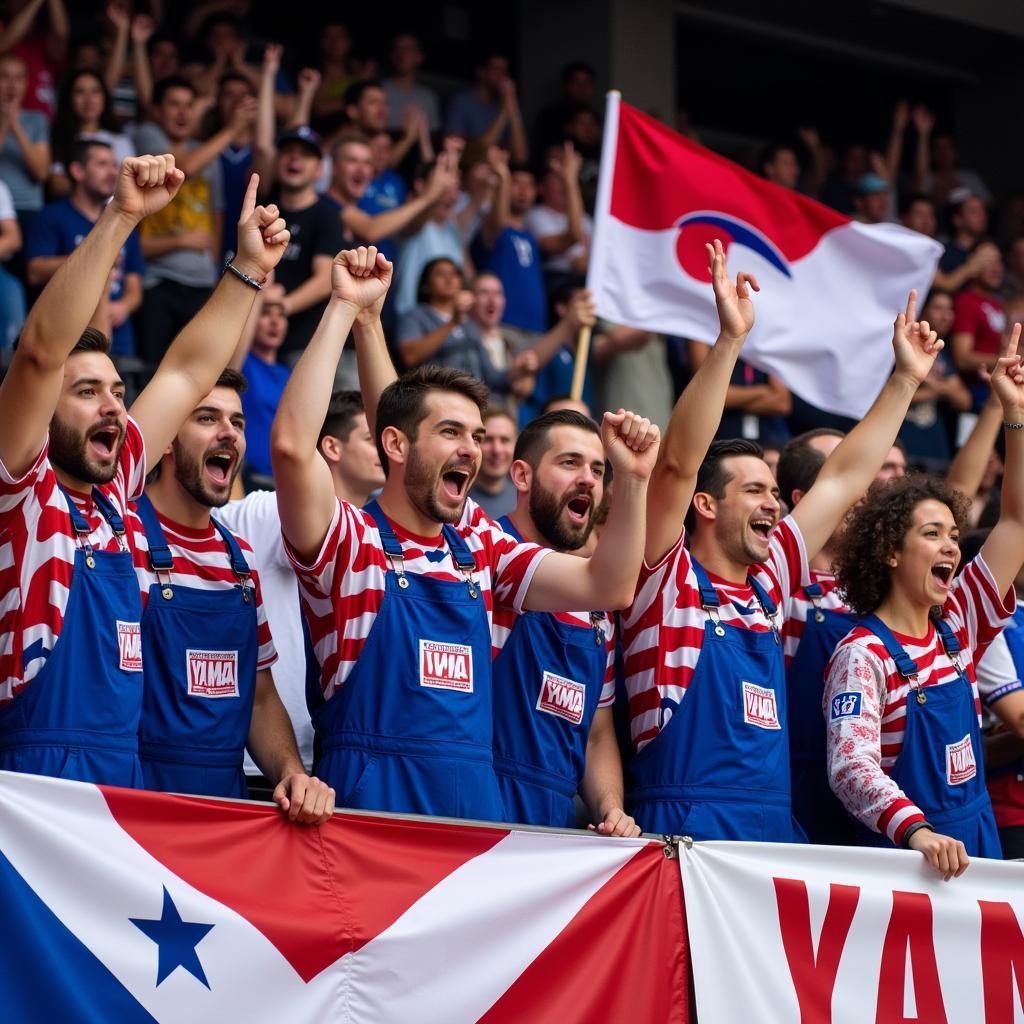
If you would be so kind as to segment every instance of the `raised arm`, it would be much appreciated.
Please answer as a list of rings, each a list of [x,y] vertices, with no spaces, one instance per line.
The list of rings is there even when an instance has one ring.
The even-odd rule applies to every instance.
[[[168,350],[152,379],[130,410],[143,432],[149,464],[154,464],[196,405],[210,390],[229,361],[253,304],[256,289],[228,271],[202,309],[180,332]],[[258,176],[252,175],[243,201],[238,230],[237,251],[232,263],[239,272],[256,281],[262,281],[277,265],[288,244],[289,233],[275,206],[256,206]]]
[[[650,565],[657,564],[678,540],[686,513],[693,496],[698,471],[719,426],[732,374],[744,342],[754,322],[754,309],[749,289],[760,290],[754,276],[740,272],[734,286],[729,278],[725,253],[718,239],[707,250],[720,324],[720,335],[676,404],[669,423],[665,440],[651,480],[648,505],[645,561]]]
[[[353,328],[353,336],[356,348],[357,367],[364,409],[370,433],[375,436],[377,403],[384,389],[398,378],[388,349],[381,320],[385,291],[376,302],[358,312]]]
[[[104,81],[108,92],[112,93],[121,79],[126,59],[131,20],[131,11],[115,1],[107,6],[106,13],[108,20],[114,25],[115,35],[107,59],[104,71]]]
[[[317,439],[330,402],[337,365],[356,316],[382,299],[391,281],[392,265],[372,247],[340,252],[332,263],[332,293],[318,327],[287,382],[271,431],[271,453],[283,534],[302,560],[311,561],[320,549],[330,527],[337,501],[329,468],[317,451]]]
[[[28,470],[41,449],[60,394],[65,360],[94,314],[107,287],[109,275],[129,234],[146,215],[162,209],[177,191],[185,176],[175,168],[172,156],[129,158],[122,163],[113,198],[95,225],[71,255],[59,267],[30,312],[21,333],[20,341],[0,390],[0,459],[11,476],[18,478]]]
[[[509,167],[508,153],[497,147],[491,147],[487,153],[487,163],[495,175],[496,183],[489,210],[482,220],[480,227],[480,237],[486,249],[491,249],[508,222],[510,205],[511,174]]]
[[[590,559],[552,551],[538,565],[524,601],[526,610],[551,611],[568,611],[575,608],[597,608],[614,610],[626,607],[632,602],[644,552],[646,504],[649,480],[657,457],[660,438],[658,427],[636,414],[620,410],[615,414],[605,412],[601,429],[606,455],[613,467],[615,481],[608,518]]]
[[[994,449],[1003,418],[1001,404],[994,392],[982,409],[969,436],[952,461],[947,474],[947,483],[973,502],[979,490],[990,456]]]
[[[155,18],[148,14],[137,14],[132,20],[130,30],[132,46],[132,68],[136,91],[139,121],[144,120],[152,100],[153,90],[153,79],[147,46],[149,40],[154,33],[156,26]]]
[[[262,62],[260,82],[258,90],[258,103],[254,134],[253,157],[254,168],[261,175],[262,189],[265,194],[273,183],[275,148],[275,83],[283,48],[278,44],[268,44],[265,49]]]
[[[1004,595],[1012,588],[1014,579],[1024,564],[1024,370],[1018,350],[1021,334],[1021,323],[1015,323],[1005,355],[999,358],[991,379],[992,390],[1000,402],[1005,430],[1004,470],[1001,491],[1000,517],[982,547],[981,552],[993,576],[999,593]]]
[[[5,53],[15,46],[27,35],[33,24],[38,13],[43,6],[44,0],[29,0],[11,19],[0,35],[0,53]]]
[[[915,322],[916,292],[911,291],[905,311],[899,312],[894,326],[893,343],[896,362],[894,371],[864,418],[856,425],[827,459],[813,486],[795,508],[792,514],[802,532],[808,558],[812,558],[821,550],[850,508],[866,492],[890,451],[915,393],[922,382],[926,379],[943,344],[926,322]]]

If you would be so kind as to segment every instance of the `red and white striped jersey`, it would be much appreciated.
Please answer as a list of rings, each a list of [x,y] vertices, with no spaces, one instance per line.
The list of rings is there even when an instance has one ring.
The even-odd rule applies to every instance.
[[[0,462],[0,702],[8,701],[40,672],[59,639],[69,599],[76,551],[79,545],[67,506],[48,456],[48,438],[33,465],[20,479],[15,479]],[[130,500],[141,494],[146,473],[143,436],[136,423],[130,419],[114,480],[100,488],[125,519],[127,545],[133,547],[140,526],[133,515],[125,514]],[[69,493],[92,529],[89,540],[94,550],[114,552],[122,550],[116,537],[89,494]]]
[[[607,655],[604,679],[597,707],[611,706],[615,697],[615,630],[613,617],[609,614],[604,614],[599,624],[604,636]],[[496,658],[506,643],[518,617],[513,609],[505,607],[494,608],[492,627],[492,658]],[[588,634],[594,629],[590,612],[569,612],[565,613],[550,613],[559,621],[573,627],[587,630]]]
[[[388,564],[377,527],[369,514],[340,499],[322,548],[311,565],[303,565],[289,547],[289,552],[299,580],[300,593],[321,675],[321,687],[328,700],[347,678],[365,644],[383,601]],[[538,564],[550,551],[533,543],[520,542],[503,532],[492,520],[477,514],[477,505],[470,499],[457,529],[476,561],[475,583],[484,602],[490,628],[495,607],[520,611]],[[442,536],[428,537],[416,536],[394,523],[390,524],[403,548],[405,573],[461,582],[462,577]]]
[[[699,590],[684,532],[669,553],[655,566],[642,565],[633,605],[622,614],[621,623],[625,656],[625,683],[629,698],[632,739],[637,752],[658,735],[684,697],[696,667],[709,614],[701,607]],[[791,517],[786,517],[772,531],[769,558],[765,563],[750,567],[750,571],[776,604],[775,627],[782,630],[792,594],[809,580],[808,562],[800,529]],[[762,632],[771,628],[749,583],[734,584],[708,573],[721,602],[719,616],[722,623]]]
[[[802,586],[794,594],[787,605],[782,633],[787,670],[797,652],[809,614],[813,614],[814,604],[806,594]],[[810,582],[818,584],[822,590],[822,596],[817,600],[822,610],[845,612],[849,611],[833,573],[810,569]]]
[[[238,580],[231,567],[228,553],[224,541],[211,522],[205,529],[189,528],[156,512],[174,563],[170,576],[171,583],[203,591],[227,591],[237,586]],[[269,668],[277,658],[264,606],[259,576],[254,567],[255,560],[252,548],[245,539],[235,534],[236,539],[251,569],[256,601],[258,632],[257,670]],[[150,567],[148,556],[148,541],[138,523],[140,537],[134,547],[134,564],[142,593],[143,609],[148,601],[150,587],[159,582]],[[214,619],[210,624],[211,636],[216,636],[217,625]]]
[[[863,626],[855,626],[839,644],[827,669],[823,706],[828,732],[828,769],[831,787],[847,810],[867,827],[885,834],[898,846],[907,827],[925,816],[889,776],[902,749],[908,696],[913,688],[946,684],[957,678],[956,668],[945,651],[939,634],[931,622],[924,638],[893,633],[920,671],[912,681],[901,676],[880,639]],[[975,676],[975,665],[1016,608],[1012,590],[1001,600],[989,569],[980,555],[967,565],[954,582],[942,613],[963,647],[959,662],[970,680],[980,721],[981,708]]]

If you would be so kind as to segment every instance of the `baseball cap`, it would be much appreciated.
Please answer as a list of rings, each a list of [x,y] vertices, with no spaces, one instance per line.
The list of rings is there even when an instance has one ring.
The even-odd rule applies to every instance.
[[[891,190],[890,184],[883,178],[879,175],[874,173],[868,173],[857,179],[857,192],[862,195],[867,195]]]
[[[276,145],[279,149],[286,144],[295,141],[303,143],[313,150],[317,157],[322,157],[322,143],[320,135],[310,127],[304,125],[288,129],[280,134],[277,139]]]

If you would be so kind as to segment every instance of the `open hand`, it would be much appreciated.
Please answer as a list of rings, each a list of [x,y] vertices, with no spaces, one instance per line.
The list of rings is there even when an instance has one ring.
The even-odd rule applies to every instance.
[[[648,419],[637,414],[620,409],[617,413],[606,412],[602,420],[601,433],[606,455],[611,462],[616,480],[629,475],[641,481],[648,480],[656,462],[660,440],[660,429]]]
[[[185,178],[184,173],[176,167],[173,155],[166,154],[158,156],[142,156],[126,158],[121,164],[111,205],[113,209],[137,223],[144,218],[161,210],[174,198]]]
[[[256,206],[256,200],[260,176],[252,173],[243,202],[238,228],[238,237],[234,265],[240,270],[257,280],[262,280],[277,266],[287,247],[290,237],[285,221],[281,218],[276,205]]]
[[[750,298],[750,287],[757,293],[761,288],[753,275],[739,272],[734,286],[729,276],[724,248],[720,240],[715,239],[713,244],[706,244],[706,249],[719,318],[721,335],[734,340],[743,341],[755,322],[754,306]]]

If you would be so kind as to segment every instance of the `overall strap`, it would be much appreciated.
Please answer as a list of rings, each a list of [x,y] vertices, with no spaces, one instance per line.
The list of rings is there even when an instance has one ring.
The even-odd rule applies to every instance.
[[[115,534],[120,538],[124,536],[126,532],[125,525],[122,517],[107,495],[98,488],[94,486],[92,490],[92,496],[95,503]]]
[[[228,552],[232,569],[241,582],[247,581],[253,575],[236,537],[226,527],[215,518],[211,516],[212,523],[224,542]]]
[[[59,482],[57,485],[65,499],[74,531],[78,538],[81,548],[85,555],[87,568],[95,567],[94,549],[90,540],[91,528],[68,491]],[[91,494],[92,498],[103,517],[110,526],[116,537],[122,551],[128,550],[125,540],[125,525],[122,517],[113,504],[99,488],[93,487]]]
[[[747,581],[751,587],[765,616],[771,620],[774,628],[774,617],[777,611],[777,607],[772,599],[761,583],[753,576],[748,576]]]
[[[382,511],[378,502],[375,500],[364,506],[363,511],[369,514],[377,527],[385,553],[392,559],[404,560],[404,556],[402,546]]]
[[[458,568],[464,572],[475,572],[477,568],[475,560],[464,540],[453,526],[447,523],[442,526],[442,532]]]
[[[960,662],[960,656],[962,649],[960,642],[948,622],[942,617],[935,617],[933,621],[942,641],[946,653],[960,676],[964,676],[965,674]]]
[[[718,595],[702,565],[691,554],[691,562],[698,586],[699,595],[702,608],[707,612],[713,624],[715,636],[725,637],[725,629],[721,624],[719,611],[721,603]]]
[[[158,518],[155,508],[147,495],[143,494],[136,502],[136,512],[143,525],[148,545],[148,559],[151,570],[156,574],[169,573],[173,568],[173,557]]]
[[[812,602],[816,602],[822,599],[823,595],[823,589],[820,584],[816,582],[813,582],[806,585],[803,589],[805,594]]]
[[[860,624],[872,632],[881,641],[889,656],[893,659],[900,674],[906,678],[916,676],[918,672],[918,665],[907,653],[887,625],[875,615],[871,614],[860,620]]]
[[[89,524],[64,486],[58,483],[58,487],[64,496],[68,507],[70,516],[75,533],[83,537],[87,537],[91,532]]]

